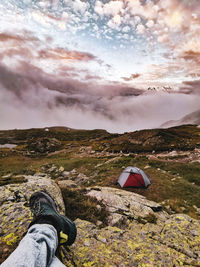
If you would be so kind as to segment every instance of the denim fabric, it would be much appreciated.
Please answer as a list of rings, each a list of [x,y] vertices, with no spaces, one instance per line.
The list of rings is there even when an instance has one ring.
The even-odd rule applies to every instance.
[[[54,227],[48,224],[36,224],[31,226],[25,236],[21,241],[18,246],[8,258],[2,263],[1,267],[57,267],[61,267],[66,266],[55,256],[55,252],[57,248],[58,243],[57,232]]]

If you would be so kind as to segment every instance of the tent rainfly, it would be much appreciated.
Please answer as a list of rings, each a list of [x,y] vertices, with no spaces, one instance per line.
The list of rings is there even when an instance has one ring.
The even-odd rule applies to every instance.
[[[148,188],[148,187],[151,183],[151,182],[147,175],[140,169],[136,167],[127,167],[121,174],[118,179],[118,183],[119,183],[121,187],[125,188],[126,187],[131,187],[144,188]]]

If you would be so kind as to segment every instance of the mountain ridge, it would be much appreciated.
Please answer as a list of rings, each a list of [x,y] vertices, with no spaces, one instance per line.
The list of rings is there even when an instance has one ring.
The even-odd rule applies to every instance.
[[[166,122],[161,125],[161,128],[166,128],[178,126],[188,124],[200,125],[200,110],[196,110],[198,111],[195,111],[186,115],[180,119],[178,120],[171,120]]]

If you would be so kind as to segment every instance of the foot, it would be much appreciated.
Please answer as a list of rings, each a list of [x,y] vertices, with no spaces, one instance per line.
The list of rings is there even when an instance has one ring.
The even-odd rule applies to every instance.
[[[40,223],[45,223],[53,225],[57,231],[58,235],[59,243],[61,245],[69,245],[73,244],[76,238],[77,230],[75,225],[70,219],[65,216],[59,214],[57,210],[57,205],[53,198],[45,191],[38,191],[33,194],[30,198],[30,208],[33,215],[33,220],[30,226],[37,223],[42,224]]]

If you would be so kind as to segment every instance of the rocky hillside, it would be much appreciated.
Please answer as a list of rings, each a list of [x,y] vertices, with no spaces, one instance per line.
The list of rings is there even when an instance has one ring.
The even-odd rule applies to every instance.
[[[39,129],[0,131],[0,199],[1,211],[0,216],[1,230],[1,262],[17,246],[31,219],[28,203],[30,195],[38,189],[45,189],[53,195],[59,205],[60,212],[65,213],[75,222],[78,228],[77,242],[68,250],[63,249],[64,261],[67,266],[200,266],[200,189],[200,128],[193,125],[187,125],[165,129],[145,130],[122,134],[111,134],[103,130],[97,130],[89,131],[58,127]],[[152,184],[147,190],[137,189],[121,189],[116,183],[118,176],[126,166],[136,166],[142,168],[152,180]]]

